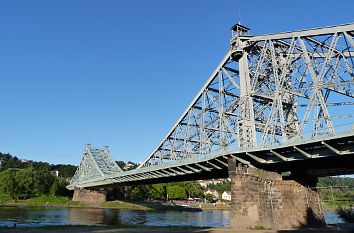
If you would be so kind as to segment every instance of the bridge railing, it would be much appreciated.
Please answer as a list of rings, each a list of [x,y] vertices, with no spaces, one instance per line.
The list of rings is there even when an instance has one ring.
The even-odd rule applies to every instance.
[[[279,146],[297,143],[301,143],[308,142],[312,140],[325,139],[327,138],[338,137],[342,135],[345,135],[353,133],[354,135],[354,123],[346,123],[344,124],[340,124],[333,127],[334,129],[334,133],[332,134],[328,134],[328,128],[324,128],[317,130],[317,135],[313,135],[313,131],[307,131],[302,134],[290,139],[285,142],[274,143],[272,144],[260,146],[255,147],[254,149],[265,149]]]

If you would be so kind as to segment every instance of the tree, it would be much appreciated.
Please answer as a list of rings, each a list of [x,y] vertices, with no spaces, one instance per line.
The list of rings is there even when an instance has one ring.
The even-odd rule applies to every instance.
[[[116,161],[117,165],[122,169],[125,167],[126,163],[123,161]]]
[[[63,164],[53,165],[46,162],[39,162],[35,161],[27,160],[24,161],[17,158],[16,156],[14,157],[9,154],[4,154],[0,153],[0,172],[5,170],[9,168],[24,168],[31,167],[35,170],[47,170],[45,171],[58,170],[59,172],[59,176],[66,177],[72,177],[75,173],[77,166],[71,165],[67,165]]]
[[[17,183],[15,179],[17,170],[19,169],[12,169],[10,168],[0,173],[0,185],[2,193],[4,193],[9,194],[12,199],[17,200],[19,195],[19,189]]]
[[[58,194],[59,187],[57,186],[59,186],[58,183],[59,183],[58,180],[59,179],[55,179],[51,186],[49,191],[50,195],[55,196]]]
[[[214,200],[214,196],[212,194],[208,193],[205,195],[205,199],[209,202],[213,202]]]
[[[49,171],[51,169],[51,165],[50,164],[46,162],[42,162],[30,161],[28,164],[29,167],[33,167],[33,169],[39,171],[37,170],[42,170]]]
[[[0,173],[0,188],[1,192],[8,194],[14,199],[16,200],[20,198],[25,199],[31,197],[45,194],[49,194],[50,188],[54,182],[55,178],[49,171],[35,171],[32,166],[27,168],[21,169],[14,168],[10,168]]]
[[[61,196],[72,197],[73,195],[73,190],[68,190],[66,187],[69,183],[67,179],[68,178],[60,177],[56,177],[56,179],[58,182],[58,188],[57,195]]]
[[[62,177],[73,177],[77,169],[77,166],[71,165],[60,164],[52,166],[50,170],[57,170],[59,172],[59,176]]]
[[[55,178],[49,171],[47,171],[41,170],[43,171],[38,171],[34,172],[35,176],[35,181],[36,179],[34,190],[34,194],[37,195],[48,194],[49,192],[49,190]]]
[[[179,185],[174,184],[176,185],[167,186],[167,190],[168,198],[172,200],[182,200],[187,198],[186,190],[182,187]]]
[[[22,168],[26,165],[22,163],[21,162],[16,156],[14,157],[13,157],[9,154],[4,154],[0,153],[0,158],[1,164],[0,171],[4,171],[9,168]]]
[[[114,187],[114,188],[109,190],[107,194],[107,200],[111,200],[124,199],[125,197],[126,192],[125,189],[127,187],[123,186],[117,186],[119,187]]]
[[[26,199],[34,195],[34,188],[36,184],[35,175],[35,170],[34,172],[33,168],[23,168],[25,169],[20,169],[16,171],[15,176],[15,181],[17,182],[18,188],[18,198],[25,199]]]
[[[158,199],[165,198],[167,193],[166,188],[166,184],[155,184],[151,186],[148,194],[149,198],[154,199]]]
[[[146,185],[141,185],[134,187],[131,192],[131,196],[133,199],[137,199],[142,200],[147,198],[149,190],[148,191],[148,186]]]
[[[184,187],[187,193],[188,197],[189,198],[198,196],[202,194],[202,187],[194,181],[187,181],[185,182],[180,182],[180,186]]]

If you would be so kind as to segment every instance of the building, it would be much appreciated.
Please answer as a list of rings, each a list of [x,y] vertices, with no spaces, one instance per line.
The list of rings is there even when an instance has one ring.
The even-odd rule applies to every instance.
[[[124,166],[123,170],[126,171],[130,170],[134,168],[134,164],[128,163]]]
[[[226,181],[230,181],[230,179],[228,178],[226,179],[219,179],[203,180],[198,180],[197,183],[204,188],[208,188],[206,187],[210,184],[215,185],[222,183]]]
[[[210,190],[208,189],[205,193],[204,191],[204,195],[210,194],[216,198],[218,199],[219,197],[219,193],[215,190]]]
[[[51,171],[51,174],[56,177],[60,176],[59,175],[59,171],[58,170],[55,170]]]
[[[224,191],[221,196],[222,200],[232,201],[231,200],[231,193],[229,192]]]

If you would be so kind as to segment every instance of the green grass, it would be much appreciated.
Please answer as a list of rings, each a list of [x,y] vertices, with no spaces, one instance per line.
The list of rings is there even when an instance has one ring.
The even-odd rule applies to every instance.
[[[201,203],[189,203],[191,204],[187,204],[194,208],[199,208],[199,205],[201,205],[201,208],[204,210],[229,210],[231,208],[230,204],[221,205],[217,205],[215,206],[210,203],[209,204]]]
[[[6,204],[7,203],[13,200],[11,198],[10,195],[6,194],[0,194],[0,205]]]
[[[0,205],[13,206],[39,206],[37,207],[45,206],[62,207],[60,206],[67,207],[92,207],[113,208],[118,209],[141,210],[168,210],[177,208],[174,206],[165,205],[160,203],[140,202],[118,201],[109,201],[98,204],[100,205],[94,204],[82,203],[73,201],[69,198],[65,197],[56,197],[43,195],[41,196],[23,200],[16,200],[11,199],[9,195],[4,194],[0,194]]]
[[[143,210],[150,210],[152,209],[146,206],[141,205],[132,203],[120,201],[107,201],[100,204],[101,207],[106,207],[122,209],[126,209]]]
[[[70,206],[78,204],[76,203],[78,202],[73,202],[71,199],[64,197],[43,196],[38,196],[40,197],[35,197],[24,201],[26,205],[31,206]]]
[[[329,210],[331,211],[339,209],[337,208],[339,207],[343,207],[341,208],[348,209],[352,204],[353,206],[353,201],[351,200],[344,200],[340,201],[322,201],[323,207],[325,210]]]
[[[16,200],[11,199],[9,195],[5,194],[0,194],[0,205],[9,206],[22,206],[43,207],[47,206],[58,207],[94,207],[121,209],[134,210],[179,210],[180,207],[164,203],[156,202],[145,202],[141,201],[137,202],[129,201],[108,201],[98,204],[93,204],[77,202],[73,201],[69,198],[65,197],[57,197],[42,195],[44,196],[34,197],[29,199],[21,200]],[[230,208],[227,206],[218,206],[206,205],[202,204],[202,209],[225,209]],[[191,207],[199,208],[199,205],[191,203]]]
[[[45,195],[28,199],[22,200],[13,200],[9,195],[5,194],[0,194],[0,205],[13,206],[17,206],[21,205],[28,206],[77,206],[80,204],[77,202],[75,202],[70,199],[66,197],[61,197],[45,196]]]
[[[179,208],[175,206],[165,205],[160,203],[142,202],[135,202],[117,201],[107,201],[100,204],[101,207],[110,208],[122,209],[137,210],[172,210],[177,208]]]
[[[141,202],[117,201],[107,201],[105,202],[100,204],[100,207],[107,208],[123,209],[136,210],[180,210],[180,206],[169,205],[165,203],[153,202],[147,202],[139,201]],[[230,209],[230,205],[220,206],[214,206],[211,204],[206,204],[202,203],[201,205],[203,210],[221,210]],[[187,204],[194,208],[199,208],[199,203],[189,203]],[[184,203],[177,203],[177,205],[182,204]]]

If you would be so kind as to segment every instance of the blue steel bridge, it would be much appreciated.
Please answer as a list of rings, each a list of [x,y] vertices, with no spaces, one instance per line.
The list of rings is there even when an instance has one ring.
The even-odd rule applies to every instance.
[[[237,24],[230,29],[232,34],[229,50],[201,89],[171,129],[147,158],[135,170],[123,171],[110,157],[108,148],[94,148],[85,145],[83,158],[68,188],[84,188],[88,189],[103,188],[118,185],[128,185],[228,177],[228,161],[233,158],[237,163],[279,173],[287,172],[291,178],[301,177],[310,179],[321,176],[348,174],[354,174],[354,125],[353,116],[354,92],[353,88],[354,76],[354,23],[335,26],[263,35],[252,35],[247,27]]]

